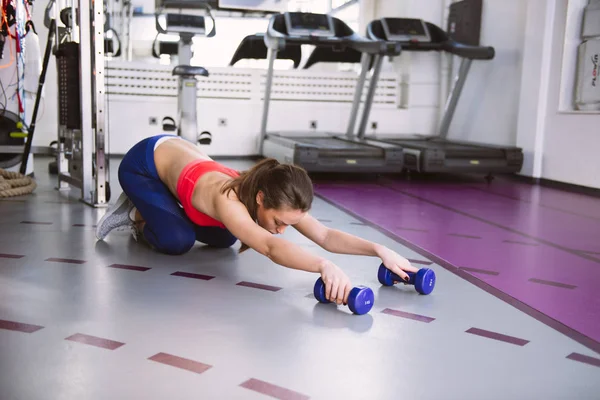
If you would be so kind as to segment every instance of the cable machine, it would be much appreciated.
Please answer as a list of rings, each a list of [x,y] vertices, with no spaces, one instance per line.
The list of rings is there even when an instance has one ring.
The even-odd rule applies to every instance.
[[[66,190],[73,186],[81,189],[81,201],[91,206],[98,207],[106,206],[110,198],[108,150],[108,136],[106,120],[104,73],[104,9],[102,0],[96,0],[92,2],[77,0],[66,0],[59,6],[60,0],[51,0],[56,2],[54,9],[55,20],[63,23],[54,23],[56,40],[54,52],[57,64],[58,92],[58,115],[56,165],[59,190]]]

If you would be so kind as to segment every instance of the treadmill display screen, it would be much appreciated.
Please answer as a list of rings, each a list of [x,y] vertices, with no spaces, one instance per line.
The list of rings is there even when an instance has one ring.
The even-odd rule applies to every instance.
[[[387,40],[407,42],[412,41],[428,42],[431,40],[427,27],[423,21],[419,19],[395,18],[382,18],[382,25],[386,35]]]
[[[317,36],[334,36],[335,34],[331,17],[325,14],[320,14],[296,12],[287,12],[285,16],[288,34],[292,36],[304,36],[308,35]]]
[[[196,15],[174,14],[170,13],[166,15],[167,30],[171,32],[186,32],[200,34],[205,34],[205,20],[204,16],[200,15]]]

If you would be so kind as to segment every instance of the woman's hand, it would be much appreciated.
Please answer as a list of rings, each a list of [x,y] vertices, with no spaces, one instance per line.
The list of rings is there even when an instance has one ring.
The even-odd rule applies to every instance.
[[[325,259],[320,266],[320,271],[321,277],[325,285],[325,297],[330,301],[339,305],[343,304],[347,306],[349,294],[352,288],[348,277],[337,265]]]
[[[401,256],[397,253],[383,246],[377,247],[377,256],[380,257],[384,266],[400,277],[406,281],[410,280],[409,279],[408,275],[403,271],[418,272],[419,269],[411,265],[409,261],[405,258]]]

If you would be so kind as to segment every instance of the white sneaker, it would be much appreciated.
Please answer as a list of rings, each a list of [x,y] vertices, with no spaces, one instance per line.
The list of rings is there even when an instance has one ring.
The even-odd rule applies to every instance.
[[[130,212],[134,206],[128,198],[124,191],[119,197],[114,205],[108,209],[104,216],[100,220],[97,225],[96,232],[96,236],[98,240],[103,240],[108,234],[108,233],[117,228],[124,226],[132,227],[133,223],[130,217]]]

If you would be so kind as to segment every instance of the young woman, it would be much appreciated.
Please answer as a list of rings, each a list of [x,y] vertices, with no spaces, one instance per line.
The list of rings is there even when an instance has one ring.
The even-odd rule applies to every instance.
[[[136,239],[140,236],[155,250],[168,254],[182,254],[190,250],[196,241],[218,247],[230,247],[239,239],[242,244],[239,252],[251,248],[278,264],[286,267],[320,274],[326,286],[326,294],[329,301],[345,305],[352,286],[347,276],[337,265],[326,259],[312,254],[295,244],[277,236],[291,226],[326,250],[335,253],[374,256],[379,257],[387,268],[408,281],[408,276],[403,270],[417,272],[417,268],[411,266],[408,260],[386,247],[325,226],[309,214],[313,199],[313,185],[305,170],[293,165],[281,164],[273,159],[265,159],[247,171],[240,173],[215,162],[197,147],[177,136],[159,135],[142,140],[127,153],[120,164],[118,175],[123,192],[114,206],[110,208],[98,223],[96,235],[100,241],[113,229],[126,225],[133,226]]]

